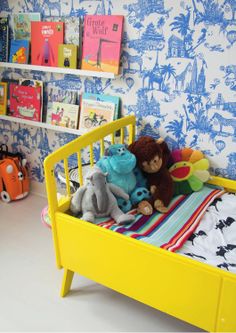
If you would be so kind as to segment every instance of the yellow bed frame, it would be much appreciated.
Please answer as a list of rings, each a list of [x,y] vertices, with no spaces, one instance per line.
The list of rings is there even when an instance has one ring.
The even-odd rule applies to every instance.
[[[115,142],[117,130],[119,133],[119,142],[123,143],[128,131],[128,144],[135,139],[135,116],[129,116],[102,126],[87,133],[60,148],[45,159],[44,165],[49,208],[52,225],[52,230],[57,266],[64,269],[64,274],[61,292],[61,296],[65,296],[70,288],[74,272],[78,273],[103,285],[200,328],[210,331],[236,331],[236,275],[226,271],[162,249],[87,222],[64,213],[68,210],[71,197],[68,170],[68,157],[73,154],[78,154],[79,182],[83,183],[81,156],[84,148],[90,149],[90,164],[93,165],[94,158],[93,145],[99,141],[101,156],[104,155],[104,139],[110,139],[111,144]],[[57,187],[55,175],[55,166],[63,160],[66,178],[66,195],[64,201],[59,203],[57,197]],[[234,191],[236,190],[236,181],[229,180],[213,176],[210,182]]]

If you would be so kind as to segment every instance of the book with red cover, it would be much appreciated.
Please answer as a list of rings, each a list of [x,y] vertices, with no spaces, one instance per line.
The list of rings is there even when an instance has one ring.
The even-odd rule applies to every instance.
[[[10,86],[10,115],[19,118],[36,121],[41,121],[41,87],[24,86],[12,83]]]
[[[58,48],[59,44],[63,44],[64,40],[64,22],[31,22],[31,64],[36,65],[49,66],[58,67]]]
[[[82,53],[82,69],[87,70],[110,72],[117,74],[119,73],[119,67],[121,48],[121,44],[123,29],[123,21],[124,17],[120,15],[86,15],[84,23],[83,48]]]

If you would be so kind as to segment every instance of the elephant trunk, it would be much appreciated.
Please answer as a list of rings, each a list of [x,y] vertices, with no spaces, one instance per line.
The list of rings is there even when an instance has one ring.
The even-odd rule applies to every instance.
[[[93,205],[98,213],[105,213],[107,210],[109,203],[109,198],[108,194],[104,180],[104,175],[101,177],[96,177],[96,186],[94,189],[94,193],[92,197]]]

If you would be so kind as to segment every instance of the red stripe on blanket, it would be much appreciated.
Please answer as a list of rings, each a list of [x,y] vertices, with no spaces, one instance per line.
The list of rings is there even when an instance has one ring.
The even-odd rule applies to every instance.
[[[144,232],[145,233],[139,234],[137,233],[130,236],[130,237],[134,238],[141,237],[139,236],[145,237],[147,236],[161,224],[166,218],[170,216],[170,215],[174,210],[186,197],[186,195],[182,195],[170,208],[168,212],[168,214],[161,214],[159,219],[148,229]],[[147,217],[149,218],[153,217],[151,216],[153,215],[149,216]],[[157,213],[153,213],[156,214],[160,214],[159,212]]]

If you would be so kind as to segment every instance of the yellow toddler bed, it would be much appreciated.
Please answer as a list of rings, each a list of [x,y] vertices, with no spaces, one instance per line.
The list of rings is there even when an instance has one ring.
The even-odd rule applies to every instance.
[[[113,143],[119,133],[119,142],[123,144],[127,137],[127,143],[132,143],[135,137],[135,116],[129,116],[102,126],[90,132],[85,134],[59,149],[47,157],[44,164],[48,200],[56,258],[57,266],[64,269],[64,274],[61,292],[61,296],[65,296],[68,292],[75,272],[139,301],[208,331],[236,331],[236,317],[235,313],[236,297],[236,275],[166,250],[154,246],[101,227],[66,214],[70,203],[70,186],[68,168],[68,158],[75,153],[78,157],[79,181],[82,185],[83,180],[81,156],[84,149],[88,149],[90,153],[90,165],[94,164],[94,145],[99,142],[101,155],[104,156],[105,139]],[[57,197],[57,186],[55,174],[55,167],[63,160],[66,179],[66,193],[65,200],[59,204]],[[231,190],[236,191],[236,182],[213,176],[210,183],[222,186]]]

